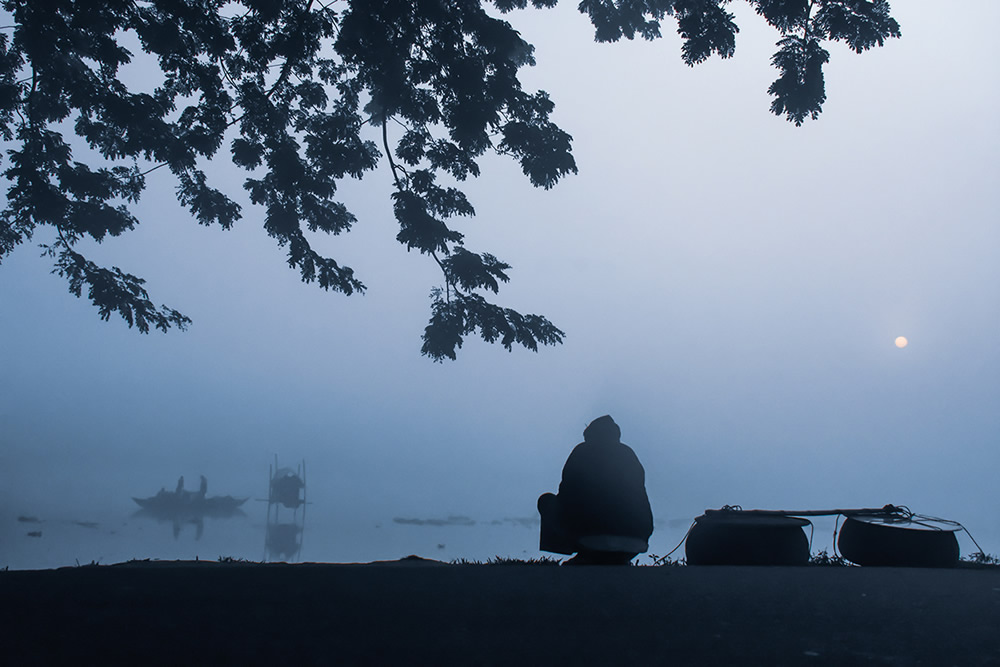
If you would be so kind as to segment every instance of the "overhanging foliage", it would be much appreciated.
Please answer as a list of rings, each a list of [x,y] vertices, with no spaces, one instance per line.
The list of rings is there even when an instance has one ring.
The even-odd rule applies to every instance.
[[[186,327],[191,320],[174,309],[152,304],[141,279],[118,268],[102,269],[75,250],[80,240],[118,236],[140,224],[131,212],[153,171],[164,168],[175,178],[177,199],[202,224],[231,228],[244,214],[239,204],[208,181],[203,163],[227,150],[233,164],[249,172],[244,184],[251,202],[263,211],[263,229],[287,250],[287,262],[307,281],[348,295],[366,289],[352,269],[315,251],[305,232],[348,232],[358,219],[337,199],[338,184],[345,178],[361,179],[386,157],[394,185],[393,206],[402,245],[432,257],[443,271],[444,285],[432,293],[432,315],[421,351],[436,360],[454,357],[464,338],[473,333],[505,347],[560,343],[564,334],[543,316],[522,314],[489,302],[481,292],[497,292],[510,267],[490,254],[470,251],[449,220],[475,211],[460,189],[440,184],[441,174],[460,181],[481,175],[478,161],[488,150],[514,158],[532,185],[548,189],[576,169],[569,135],[549,120],[554,106],[546,93],[522,90],[517,70],[533,63],[533,49],[500,14],[526,8],[529,0],[134,0],[130,2],[3,0],[4,25],[0,32],[0,136],[9,146],[2,165],[8,185],[6,206],[0,216],[0,261],[44,226],[55,230],[55,241],[44,247],[75,296],[86,292],[105,320],[115,311],[141,331]],[[782,36],[773,63],[781,74],[771,87],[772,111],[798,124],[819,114],[825,95],[822,66],[830,57],[821,42],[842,40],[858,53],[901,34],[885,0],[747,0]],[[724,0],[582,0],[578,8],[592,19],[598,41],[659,37],[662,19],[676,19],[684,61],[692,66],[715,54],[732,57],[738,30]],[[135,92],[123,83],[120,70],[136,56],[123,45],[128,34],[157,62],[163,80],[150,92]],[[71,128],[101,159],[78,162],[64,133]],[[553,7],[558,0],[530,0],[535,8]]]

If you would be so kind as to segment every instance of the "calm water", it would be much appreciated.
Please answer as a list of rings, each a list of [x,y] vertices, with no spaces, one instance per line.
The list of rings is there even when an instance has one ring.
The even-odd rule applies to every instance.
[[[398,499],[371,494],[364,504],[358,500],[365,495],[358,488],[345,493],[342,485],[323,485],[314,476],[304,518],[282,507],[280,521],[303,526],[300,552],[290,557],[268,552],[265,545],[268,511],[267,474],[227,474],[220,466],[208,494],[248,497],[241,514],[230,518],[205,518],[200,526],[190,522],[176,523],[143,516],[131,496],[153,496],[161,486],[175,487],[157,470],[127,475],[118,469],[102,478],[94,475],[71,476],[16,488],[7,485],[0,500],[0,568],[41,569],[96,562],[108,564],[135,559],[195,559],[216,560],[220,558],[330,562],[362,562],[397,559],[412,554],[447,561],[462,559],[483,561],[495,557],[535,558],[545,555],[537,550],[538,528],[533,493],[517,493],[525,499],[515,507],[473,507],[458,502],[437,511],[417,510]],[[648,553],[664,555],[678,544],[698,510],[678,511],[672,516],[654,505],[656,527]],[[834,517],[815,517],[811,551],[832,550]],[[968,526],[987,553],[997,553],[997,526]],[[959,541],[963,556],[977,550],[969,538],[960,532]],[[197,474],[188,478],[187,490],[197,489]],[[673,557],[684,557],[683,547]],[[637,562],[650,562],[644,555]]]
[[[195,523],[160,520],[144,516],[128,496],[112,507],[84,504],[51,508],[35,513],[10,507],[0,508],[0,566],[15,569],[42,569],[98,562],[105,565],[135,559],[216,559],[227,557],[259,561],[269,559],[265,543],[268,503],[250,498],[245,504],[243,514],[229,518],[205,518],[200,529]],[[306,507],[301,552],[291,559],[272,555],[271,560],[334,562],[362,562],[396,559],[412,554],[447,561],[458,559],[485,560],[498,556],[535,559],[546,554],[537,550],[538,528],[535,517],[487,516],[478,517],[450,516],[416,520],[426,523],[403,523],[414,518],[405,516],[367,516],[349,512],[338,512],[314,502]],[[650,552],[663,555],[683,537],[688,521],[675,520],[668,523],[660,520],[650,544]],[[293,513],[282,508],[282,520],[289,523]],[[683,556],[682,548],[674,557]]]
[[[42,569],[98,562],[105,565],[135,559],[190,559],[215,560],[226,557],[257,561],[272,560],[333,562],[365,562],[400,558],[412,554],[446,561],[464,559],[481,561],[498,556],[532,559],[546,554],[537,550],[537,526],[529,516],[518,522],[510,518],[451,517],[452,525],[420,525],[399,522],[400,517],[365,517],[335,512],[313,505],[307,506],[300,553],[291,558],[269,554],[265,546],[267,503],[250,499],[242,515],[224,519],[205,518],[200,533],[196,524],[165,521],[142,516],[127,501],[110,512],[103,508],[67,507],[38,516],[12,513],[5,507],[0,514],[1,529],[0,566],[15,569]],[[683,538],[687,525],[678,520],[659,521],[650,545],[651,554],[664,555]],[[812,551],[832,550],[833,518],[814,517]],[[975,550],[966,536],[959,536],[963,555]],[[291,519],[291,512],[283,509],[282,518]],[[636,562],[646,563],[650,559],[643,554]],[[673,557],[684,557],[682,546]],[[435,520],[448,524],[448,516]]]
[[[268,553],[265,544],[268,502],[248,499],[241,514],[230,518],[204,518],[201,525],[146,517],[128,497],[114,507],[80,505],[50,508],[42,512],[20,511],[11,507],[0,508],[0,567],[19,569],[38,569],[96,562],[107,564],[136,559],[215,559],[227,557],[258,561],[266,559],[335,562],[362,562],[399,558],[412,554],[443,560],[464,559],[483,560],[499,555],[524,558],[537,557],[537,527],[528,516],[517,522],[508,517],[439,517],[443,525],[416,525],[397,521],[409,517],[371,516],[332,511],[316,503],[307,506],[304,518],[282,507],[281,522],[302,525],[301,551],[291,558]]]

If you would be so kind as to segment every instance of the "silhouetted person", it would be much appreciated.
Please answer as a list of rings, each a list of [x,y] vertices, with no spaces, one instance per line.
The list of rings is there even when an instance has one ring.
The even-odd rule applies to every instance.
[[[610,416],[605,415],[593,421],[584,431],[584,442],[575,447],[564,466],[558,495],[545,493],[537,500],[541,519],[540,550],[558,553],[579,555],[567,562],[577,564],[624,564],[648,548],[648,539],[653,530],[653,519],[644,484],[644,470],[633,450],[620,441],[620,429]]]

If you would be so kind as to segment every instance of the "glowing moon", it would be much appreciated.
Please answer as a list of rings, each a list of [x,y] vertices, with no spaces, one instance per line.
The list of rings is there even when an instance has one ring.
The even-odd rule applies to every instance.
[[[900,336],[895,339],[894,343],[897,348],[905,348],[908,344],[908,339],[902,336]]]

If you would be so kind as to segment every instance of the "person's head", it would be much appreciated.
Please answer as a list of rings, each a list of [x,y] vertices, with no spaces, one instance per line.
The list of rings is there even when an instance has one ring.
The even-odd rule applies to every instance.
[[[620,442],[621,432],[619,427],[609,415],[605,415],[594,420],[588,425],[584,431],[584,438],[585,442],[595,444],[616,444]]]

